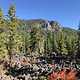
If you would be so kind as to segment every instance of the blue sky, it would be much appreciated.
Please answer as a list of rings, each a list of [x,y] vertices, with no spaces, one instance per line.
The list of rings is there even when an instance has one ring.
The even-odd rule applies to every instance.
[[[43,19],[48,21],[52,21],[53,20],[59,22],[62,26],[63,27],[67,27],[72,28],[77,30],[78,28],[78,26],[80,18],[80,0],[0,0],[0,4],[3,10],[3,14],[6,15],[12,2],[14,3],[17,13],[18,18],[23,19],[28,19],[26,20],[33,19]]]

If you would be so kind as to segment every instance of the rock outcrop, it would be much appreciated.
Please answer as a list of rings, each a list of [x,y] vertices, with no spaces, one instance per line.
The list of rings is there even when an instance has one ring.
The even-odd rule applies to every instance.
[[[67,69],[67,73],[71,70],[75,68],[75,72],[79,72],[77,74],[78,77],[80,77],[80,59],[75,58],[67,56],[60,54],[53,53],[51,54],[45,55],[47,54],[42,54],[42,55],[38,53],[31,53],[27,54],[21,53],[23,54],[14,54],[13,59],[12,57],[11,64],[12,65],[9,69],[8,67],[7,70],[5,74],[1,75],[0,76],[0,80],[4,80],[8,79],[13,80],[39,80],[41,76],[44,76],[46,79],[47,80],[48,78],[51,74],[52,72],[53,74],[53,69],[54,67],[54,72],[60,73],[59,72],[63,69],[61,68],[65,68]],[[6,61],[7,61],[7,68],[9,64],[9,62],[8,64],[9,60],[10,59],[4,59],[3,62]],[[11,69],[11,73],[9,72]]]
[[[62,31],[62,27],[58,22],[54,21],[45,21],[47,20],[44,21],[39,24],[37,24],[39,28],[40,27],[46,29],[44,30],[49,30],[54,31],[55,29],[59,29],[57,30]]]

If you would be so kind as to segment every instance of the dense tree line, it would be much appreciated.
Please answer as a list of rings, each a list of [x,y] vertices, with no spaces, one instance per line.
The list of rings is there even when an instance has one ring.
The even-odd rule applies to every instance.
[[[8,11],[7,18],[5,21],[3,13],[1,6],[0,7],[0,60],[5,57],[5,56],[9,54],[11,59],[11,55],[15,53],[28,53],[37,52],[42,54],[45,53],[49,53],[49,54],[53,52],[55,52],[59,54],[63,54],[76,57],[78,56],[78,57],[80,56],[79,53],[80,52],[79,49],[80,51],[78,44],[79,46],[79,39],[78,35],[80,32],[77,32],[79,33],[75,36],[71,34],[66,34],[62,32],[59,32],[55,33],[51,31],[47,31],[47,33],[46,35],[43,31],[42,33],[42,29],[38,28],[35,23],[31,28],[29,32],[28,30],[29,33],[27,35],[21,36],[21,34],[18,34],[17,31],[18,28],[16,27],[19,27],[19,20],[16,15],[16,11],[14,6],[12,2],[11,5]],[[5,34],[6,30],[5,30],[8,26],[8,34]]]

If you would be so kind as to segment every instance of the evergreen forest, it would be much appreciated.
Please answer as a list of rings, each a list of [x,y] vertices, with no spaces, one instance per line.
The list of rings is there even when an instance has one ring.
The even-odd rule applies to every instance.
[[[10,55],[14,53],[26,53],[26,54],[28,53],[37,52],[42,54],[55,52],[59,54],[63,54],[76,57],[80,57],[79,54],[79,39],[78,32],[77,30],[73,30],[68,28],[65,29],[65,26],[61,32],[59,31],[53,31],[55,32],[48,30],[45,31],[45,30],[41,28],[38,28],[35,21],[33,20],[31,20],[33,24],[29,25],[31,24],[26,20],[22,20],[18,19],[16,15],[16,11],[14,6],[12,2],[11,5],[11,6],[8,11],[8,14],[6,15],[7,19],[4,19],[3,11],[0,5],[0,60],[5,57],[5,56]],[[26,21],[26,23],[22,24],[24,23],[20,21]],[[24,27],[25,25],[30,27]],[[39,20],[35,20],[38,22]],[[44,21],[42,20],[40,20],[40,21]],[[21,25],[22,27],[20,27]],[[22,28],[24,29],[21,29]],[[73,32],[75,33],[72,33]]]
[[[47,21],[51,24],[56,23],[56,27],[58,24],[59,26],[54,28],[50,28],[55,30],[45,30],[46,28],[44,23],[46,23],[46,20],[40,19],[24,20],[19,19],[17,15],[15,14],[17,13],[15,7],[15,6],[12,2],[7,14],[5,16],[1,7],[0,5],[0,75],[3,77],[0,77],[0,80],[78,80],[78,78],[80,79],[80,41],[80,26],[78,30],[70,29],[72,28],[62,27],[58,27],[60,26],[59,23],[55,21]],[[40,25],[44,25],[42,29],[42,27],[38,27],[38,23]],[[73,73],[75,67],[76,71],[74,72]],[[6,19],[3,18],[6,16]],[[8,76],[7,78],[5,77]],[[49,27],[48,29],[50,29]],[[77,73],[77,77],[76,75]],[[8,79],[9,78],[11,79]]]

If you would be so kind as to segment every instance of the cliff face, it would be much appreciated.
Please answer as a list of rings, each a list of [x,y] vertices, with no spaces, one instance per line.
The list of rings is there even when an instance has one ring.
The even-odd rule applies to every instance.
[[[40,27],[46,29],[44,30],[49,30],[54,31],[55,29],[59,29],[57,30],[62,31],[62,27],[58,22],[54,21],[45,21],[47,20],[44,21],[37,24],[39,28]]]

